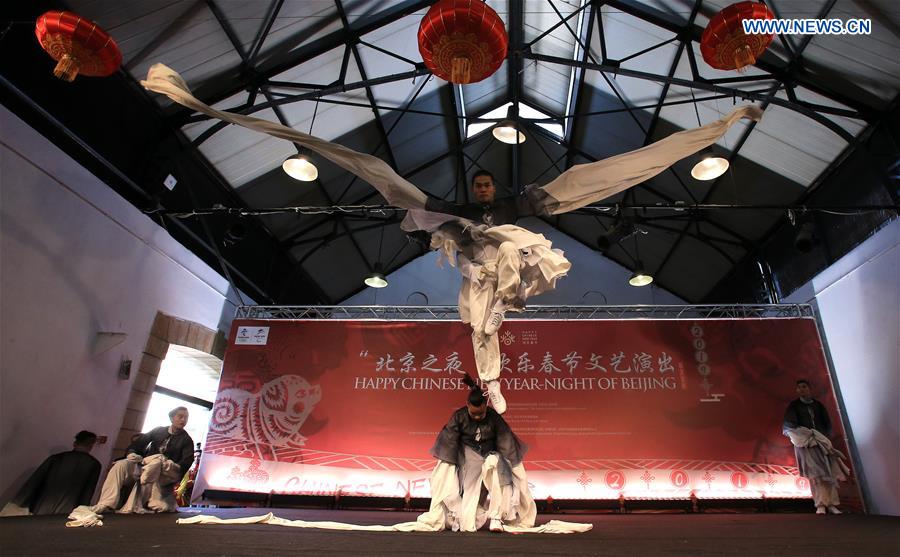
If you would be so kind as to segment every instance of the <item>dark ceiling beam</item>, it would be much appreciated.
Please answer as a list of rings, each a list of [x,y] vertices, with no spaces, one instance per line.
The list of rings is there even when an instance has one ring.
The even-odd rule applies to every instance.
[[[189,22],[197,11],[204,9],[204,4],[203,0],[195,0],[183,11],[171,20],[169,24],[155,35],[140,51],[129,57],[128,61],[123,63],[123,67],[130,71],[142,63],[150,54],[154,52],[167,41],[176,37],[177,33],[183,31],[185,24]]]
[[[560,21],[555,24],[527,43],[523,43],[523,48],[530,48],[535,44],[554,31],[561,26],[565,24],[568,28],[568,21],[579,14],[590,6],[589,2],[575,10],[567,16],[563,16],[556,7],[551,0],[548,1],[554,10]],[[580,42],[580,38],[577,38],[577,34],[572,32],[571,28],[569,26],[569,31],[576,36],[576,40]]]
[[[453,149],[439,155],[412,170],[401,175],[405,179],[406,179],[449,157],[458,154],[463,148],[462,144]],[[284,244],[288,244],[293,241],[321,225],[325,221],[321,221],[297,231],[280,241]],[[381,194],[373,188],[373,190],[362,197],[354,201],[351,205],[359,205]]]
[[[795,45],[793,43],[793,37],[787,36],[780,32],[778,35],[780,42],[789,56],[793,56],[795,51]],[[763,0],[763,4],[764,2],[772,12],[776,19],[783,19],[781,14],[774,2],[771,0]]]
[[[570,105],[572,109],[571,119],[567,118],[564,128],[566,132],[563,138],[570,143],[574,140],[575,134],[576,124],[582,120],[585,101],[585,78],[586,70],[579,68],[572,68],[572,71],[577,72],[577,86],[573,88],[574,101]],[[587,46],[589,47],[593,36],[593,27],[595,19],[599,22],[600,17],[598,8],[595,13],[590,13],[587,23]],[[582,52],[582,61],[587,62],[590,48],[584,48]],[[573,157],[568,154],[566,162],[566,168],[572,167],[573,162]]]
[[[461,104],[458,92],[458,86],[449,82],[448,86],[450,93],[450,107],[452,120],[450,126],[452,129],[451,133],[456,145],[462,145],[464,142],[464,137],[466,130],[462,128],[463,124],[460,118],[460,108]],[[464,162],[463,157],[457,157],[457,192],[462,191],[462,202],[468,203],[470,200],[466,168]],[[457,193],[457,195],[453,202],[460,202],[460,197]]]
[[[509,41],[507,63],[507,79],[508,97],[518,116],[520,97],[519,99],[521,77],[523,70],[523,61],[522,52],[524,41],[524,0],[508,0],[509,11],[508,16],[508,29]],[[515,194],[521,193],[523,187],[519,182],[519,147],[518,142],[511,145],[510,156],[509,182]]]
[[[531,133],[539,135],[550,141],[558,144],[565,149],[573,152],[585,159],[591,162],[596,162],[598,159],[592,155],[560,139],[541,127],[532,124],[526,120],[525,125],[528,126]],[[737,239],[746,247],[756,245],[751,240],[732,230],[727,228],[713,220],[709,219],[705,221],[712,225],[726,234]],[[669,203],[674,203],[678,201],[644,182],[634,187],[641,187],[646,191]]]
[[[766,101],[799,113],[812,119],[829,129],[849,143],[855,143],[856,139],[852,135],[837,124],[829,119],[808,108],[777,97],[767,98],[766,94],[761,94],[751,91],[719,86],[705,82],[665,76],[621,68],[607,64],[586,63],[557,57],[531,53],[525,53],[525,58],[565,65],[574,65],[604,73],[609,73],[646,80],[672,84],[724,94],[737,98],[748,99],[762,102]]]
[[[755,64],[756,67],[771,74],[776,78],[793,80],[798,84],[835,101],[857,110],[861,114],[861,118],[871,122],[876,116],[881,111],[871,104],[865,103],[861,99],[871,99],[874,95],[842,79],[842,86],[853,91],[847,95],[830,88],[823,87],[822,76],[812,75],[807,70],[800,66],[789,67],[782,67],[762,59],[758,59]],[[652,8],[646,7],[640,7],[623,0],[606,0],[605,4],[615,9],[653,24],[664,29],[678,34],[681,30],[681,26],[667,19]],[[686,31],[688,37],[694,42],[700,42],[704,29],[697,24]]]
[[[363,86],[373,114],[376,126],[381,136],[381,143],[384,145],[390,166],[397,171],[398,166],[389,139],[388,135],[379,111],[376,107],[377,104],[373,95],[371,86],[367,84]],[[341,0],[334,0],[334,2],[346,31],[348,37],[353,37],[348,42],[348,47],[351,49],[353,57],[361,76],[364,82],[368,81],[368,76],[357,47],[357,42],[358,38],[353,36],[349,22]]]
[[[253,66],[264,43],[269,34],[271,28],[277,18],[285,0],[274,0],[270,5],[259,31],[250,47],[248,58],[248,63]]]
[[[410,112],[409,109],[416,100],[423,90],[428,81],[426,78],[419,86],[411,98],[407,101],[405,109],[402,109],[400,114],[388,130],[384,131],[381,135],[381,140],[377,146],[372,150],[371,154],[375,155],[382,146],[386,143],[389,154],[391,153],[388,141],[388,137],[400,122],[404,116]],[[343,198],[352,186],[360,177],[354,175],[342,193],[338,197],[339,200]],[[399,168],[395,165],[391,165],[395,171],[399,172]],[[370,108],[376,105],[369,104]],[[375,109],[377,114],[377,109]]]
[[[665,82],[663,86],[657,106],[654,111],[650,124],[647,131],[643,145],[645,146],[651,143],[653,134],[655,131],[659,121],[659,116],[668,93],[670,82]],[[686,44],[685,40],[680,40],[674,57],[667,74],[668,79],[674,77]],[[695,2],[688,20],[687,27],[692,26],[700,7],[702,0],[695,0]]]
[[[214,0],[206,0],[209,8],[242,60],[242,64],[246,65],[250,64],[249,54],[243,47],[237,34]],[[318,298],[326,302],[330,302],[330,298],[314,278],[309,275],[300,265],[295,264],[291,274],[301,273],[308,284],[312,286]],[[275,107],[274,111],[280,122],[286,126],[290,126],[280,107]],[[262,87],[257,87],[255,91],[263,93],[266,98],[270,98],[268,91]],[[201,220],[205,230],[211,235],[211,231],[205,221]],[[274,237],[261,220],[257,223]],[[216,255],[220,260],[224,260],[217,248]],[[292,259],[289,254],[285,252],[285,256],[290,260]],[[230,185],[224,183],[223,186],[230,189]],[[231,280],[230,274],[226,274],[227,279]],[[323,191],[327,199],[327,193]],[[321,184],[316,181],[320,188]]]
[[[412,79],[424,75],[431,75],[431,71],[423,66],[412,71],[346,84],[333,85],[317,90],[302,94],[287,96],[251,106],[229,111],[247,115],[266,109],[306,100],[316,100],[324,96],[360,89],[377,85]],[[225,122],[218,122],[194,140],[195,145],[201,144],[229,124]],[[191,117],[186,121],[197,122],[212,119],[204,114],[203,116]]]
[[[371,273],[372,267],[368,261],[363,251],[343,220],[344,219],[337,219],[339,225],[347,231],[352,245],[368,267]],[[329,204],[333,205],[334,201],[324,187],[319,179],[312,180],[321,194]],[[280,107],[276,107],[274,111],[281,124],[285,126],[290,127],[286,117]],[[265,87],[260,90],[268,97],[269,93]],[[318,286],[318,282],[314,283]]]
[[[261,61],[254,67],[252,72],[246,72],[239,68],[234,68],[211,78],[194,89],[195,96],[207,104],[213,105],[251,87],[261,84],[265,81],[331,50],[345,45],[348,39],[345,28],[330,33],[326,36],[286,52],[273,53],[269,58]],[[430,6],[436,0],[406,0],[385,10],[352,23],[350,29],[354,36],[359,37],[392,23],[398,19]],[[176,127],[180,127],[192,111],[178,107],[171,116]],[[297,42],[302,42],[309,33],[306,29],[293,39]]]
[[[751,121],[745,128],[741,136],[727,157],[728,163],[733,163],[741,149],[757,125],[758,121]],[[685,236],[681,235],[676,241],[670,250],[656,269],[653,275],[659,275],[673,256]],[[807,34],[797,47],[789,61],[789,67],[800,60],[803,52],[810,42],[812,36]],[[705,203],[715,192],[726,176],[734,179],[733,175],[730,170],[716,179],[703,196],[701,203]],[[761,108],[765,109],[774,98],[781,82],[771,88],[761,103]],[[819,18],[825,18],[832,8],[835,0],[829,0],[819,14]],[[849,143],[850,148],[855,148],[857,143],[855,139]]]
[[[602,77],[631,117],[648,139],[652,132],[644,127],[642,123],[634,113],[636,110],[619,92],[615,85],[610,80],[606,74],[601,72]],[[691,191],[674,169],[670,167],[667,170],[676,180],[691,200],[696,202],[696,199]],[[566,28],[578,44],[587,51],[587,57],[591,62],[596,63],[596,60],[582,42],[577,32],[573,30],[566,23]],[[651,120],[651,127],[653,127],[658,120],[658,111],[662,109],[660,105],[664,102],[668,89],[668,83],[665,83],[661,97],[657,105],[657,111],[654,115],[655,119]],[[696,16],[701,0],[696,0],[688,25],[691,24]],[[619,67],[620,61],[603,60],[604,64]],[[676,56],[669,77],[672,78],[679,58]],[[626,198],[634,195],[634,190],[630,190],[626,195]],[[562,19],[562,14],[553,6],[558,16]],[[684,43],[682,42],[680,48],[683,48]],[[643,144],[646,145],[647,141]]]

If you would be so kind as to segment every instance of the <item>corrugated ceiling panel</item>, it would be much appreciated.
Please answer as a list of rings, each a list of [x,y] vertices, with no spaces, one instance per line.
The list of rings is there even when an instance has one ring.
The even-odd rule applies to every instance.
[[[523,96],[534,105],[548,114],[559,115],[564,113],[573,68],[567,66],[528,61],[525,66],[522,78]],[[574,12],[578,11],[578,4],[574,2],[570,5],[561,3],[555,6],[559,11],[558,15],[551,5],[543,1],[529,0],[524,4],[524,37],[526,43],[530,43]],[[533,52],[566,59],[572,59],[576,49],[576,35],[581,37],[581,28],[587,27],[584,23],[579,27],[580,15],[575,15],[531,46]],[[581,13],[591,13],[589,8]]]
[[[310,43],[343,27],[339,17],[334,7],[334,2],[330,0],[285,0],[266,38],[260,51],[260,58],[265,59],[267,56]],[[254,2],[227,2],[230,4],[255,6],[258,11],[263,12],[260,1]]]
[[[507,61],[504,61],[496,72],[488,78],[476,83],[463,85],[462,87],[467,116],[472,117],[479,116],[507,102],[507,86],[508,80]]]
[[[563,115],[565,111],[570,78],[571,68],[555,64],[528,63],[521,75],[523,94],[524,99],[535,107],[550,116],[556,116]]]
[[[165,1],[131,1],[118,2],[72,2],[72,9],[101,25],[117,42],[123,54],[123,66],[137,79],[144,79],[150,66],[155,63],[162,62],[179,72],[192,87],[206,79],[240,63],[240,57],[234,50],[228,38],[211,12],[204,4],[188,0],[175,2]],[[164,95],[153,95],[162,106],[172,103]]]
[[[798,99],[804,101],[825,106],[846,109],[847,107],[839,103],[800,86],[795,87],[795,93]],[[833,121],[856,137],[867,125],[865,121],[826,113],[820,113],[825,117]]]
[[[374,116],[365,93],[364,87],[343,93],[328,94],[324,99],[355,103],[363,106],[349,106],[320,102],[312,132],[315,136],[330,140],[337,138],[373,120]],[[326,85],[339,78],[344,48],[336,48],[325,54],[287,71],[276,77],[276,81],[288,81]],[[291,126],[309,134],[314,100],[306,100],[301,102],[282,105],[282,109]],[[346,82],[351,83],[360,81],[361,77],[355,62],[351,56],[348,64]],[[274,88],[271,90],[293,94],[302,93],[302,90],[291,90]]]
[[[198,147],[202,152],[233,187],[238,187],[251,180],[280,165],[284,159],[296,152],[291,143],[235,126],[227,126]],[[257,118],[278,122],[277,118],[273,110],[267,109],[253,114]]]
[[[407,16],[362,37],[363,40],[380,48],[417,63],[422,61],[418,48],[417,35],[418,27],[424,12]],[[421,76],[414,80],[406,79],[378,86],[375,98],[379,106],[402,108],[410,101],[422,85],[423,80],[429,79],[420,93],[419,97],[429,94],[447,82],[436,77],[430,79],[426,76]],[[414,66],[405,61],[360,44],[358,48],[368,79],[372,79],[413,70]],[[382,110],[382,117],[392,111]]]
[[[603,16],[604,34],[608,57],[617,61],[673,38],[672,34],[639,19],[610,8],[604,7],[602,11]],[[605,75],[595,71],[589,71],[586,75],[586,83],[602,91],[611,91],[610,83],[630,106],[653,104],[658,102],[663,86],[659,82],[611,75]],[[666,75],[669,70],[677,47],[672,43],[626,61],[624,67],[652,73]],[[599,57],[600,45],[599,31],[595,26],[591,43],[592,52]]]
[[[660,113],[660,117],[680,129],[691,129],[710,123],[720,118],[732,110],[735,106],[731,98],[700,101],[696,103],[697,111],[693,103],[665,106]],[[747,124],[747,120],[742,120],[730,128],[723,137],[716,143],[730,152],[744,132]],[[681,98],[690,98],[691,94],[690,89],[678,86],[671,86],[668,100],[673,100]],[[710,95],[706,92],[694,90],[695,98],[702,98]],[[653,140],[661,139],[663,137],[657,134]],[[739,101],[739,104],[750,104],[745,101]]]
[[[743,156],[760,163],[802,185],[807,186],[847,147],[847,143],[833,132],[812,120],[793,111],[774,105],[770,105],[761,121],[750,135],[740,152]]]
[[[895,98],[900,90],[900,14],[895,0],[881,1],[838,0],[828,17],[845,20],[849,18],[872,18],[871,35],[864,36],[850,35],[815,35],[802,55],[808,61],[836,71],[846,80],[869,92],[882,101],[883,107]]]

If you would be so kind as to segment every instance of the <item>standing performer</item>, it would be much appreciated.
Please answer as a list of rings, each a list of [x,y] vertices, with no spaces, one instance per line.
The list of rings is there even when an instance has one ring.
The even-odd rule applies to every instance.
[[[504,413],[506,404],[500,392],[499,378],[501,362],[497,332],[505,311],[522,309],[527,298],[555,288],[555,281],[566,273],[571,265],[559,250],[554,250],[546,238],[509,223],[485,222],[484,213],[474,221],[468,212],[428,198],[425,193],[399,175],[381,159],[349,149],[273,122],[214,109],[194,98],[181,76],[163,64],[154,64],[141,84],[149,90],[164,94],[177,103],[215,118],[297,143],[315,152],[374,186],[389,204],[409,210],[401,226],[404,231],[424,230],[432,233],[431,248],[441,250],[454,266],[457,253],[461,253],[462,288],[460,294],[460,318],[473,327],[473,345],[479,377],[487,383],[489,394],[498,413]],[[574,166],[543,187],[529,186],[521,198],[511,198],[489,213],[495,219],[509,208],[529,207],[530,215],[551,216],[577,209],[619,193],[658,174],[679,160],[712,144],[741,118],[759,120],[763,114],[760,108],[749,105],[737,108],[724,118],[696,129],[682,131],[640,149],[596,162]],[[525,215],[511,209],[509,219]]]
[[[820,401],[812,398],[810,384],[805,378],[796,381],[798,398],[790,402],[785,412],[783,423],[783,432],[792,442],[800,475],[808,479],[817,514],[826,514],[826,510],[832,514],[842,514],[837,507],[840,503],[837,487],[837,481],[846,481],[849,470],[842,460],[845,456],[834,448],[829,438],[832,431],[831,420],[825,407]]]

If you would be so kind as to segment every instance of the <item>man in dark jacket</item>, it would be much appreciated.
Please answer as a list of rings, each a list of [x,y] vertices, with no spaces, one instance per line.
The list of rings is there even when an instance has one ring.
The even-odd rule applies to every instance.
[[[170,425],[156,428],[138,437],[129,447],[127,458],[114,463],[104,483],[99,500],[92,510],[98,514],[115,509],[123,513],[160,512],[172,512],[176,510],[174,487],[191,467],[194,459],[194,442],[184,429],[188,419],[188,410],[184,407],[178,407],[169,412]],[[131,489],[124,505],[119,505],[121,491]]]
[[[796,390],[799,397],[788,404],[783,421],[783,431],[793,442],[799,475],[808,479],[817,514],[842,514],[836,506],[840,504],[836,482],[845,478],[838,463],[833,461],[832,455],[837,454],[828,439],[832,432],[831,419],[824,405],[819,401],[813,398],[809,381],[805,379],[799,379],[796,383]]]
[[[97,440],[96,434],[88,431],[80,431],[75,437],[72,450],[55,454],[47,458],[29,478],[10,503],[20,507],[23,515],[26,511],[34,515],[67,514],[78,505],[89,505],[98,481],[101,469],[101,463],[89,454]]]

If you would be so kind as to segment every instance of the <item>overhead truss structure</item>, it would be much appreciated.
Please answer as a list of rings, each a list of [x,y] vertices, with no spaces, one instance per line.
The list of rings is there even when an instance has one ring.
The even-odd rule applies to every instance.
[[[727,304],[723,305],[658,305],[595,306],[589,305],[567,306],[528,306],[523,312],[509,315],[511,319],[604,320],[645,319],[761,319],[814,317],[812,307],[807,304]],[[390,320],[395,321],[418,320],[459,320],[458,308],[454,306],[374,306],[239,306],[234,316],[238,319],[286,320]]]

